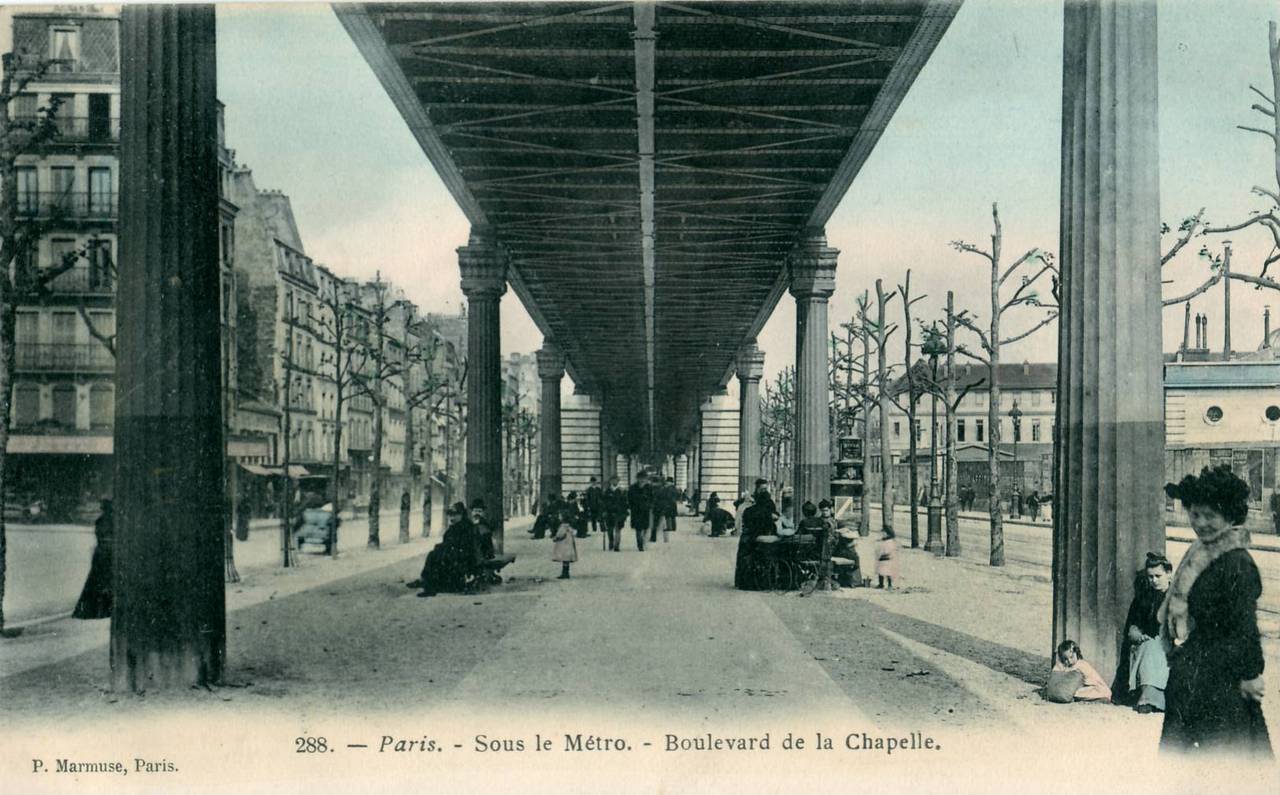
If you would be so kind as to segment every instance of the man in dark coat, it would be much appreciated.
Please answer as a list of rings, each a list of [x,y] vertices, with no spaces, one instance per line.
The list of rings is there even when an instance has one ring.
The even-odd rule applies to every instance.
[[[411,588],[422,588],[419,596],[428,597],[444,591],[457,591],[463,588],[469,576],[476,572],[479,555],[478,541],[474,526],[464,504],[459,501],[450,506],[446,514],[448,526],[441,541],[427,555],[419,579],[406,584]]]
[[[592,476],[585,492],[583,501],[585,516],[592,532],[601,532],[603,520],[603,490],[599,484],[596,477]]]
[[[629,488],[627,494],[631,525],[636,534],[637,549],[644,552],[645,535],[649,528],[653,501],[652,490],[648,482],[647,472],[642,470],[637,474],[636,481]]]
[[[608,546],[611,551],[620,551],[621,531],[628,514],[628,493],[620,487],[617,476],[610,478],[608,489],[604,492],[601,500],[605,530],[608,540]]]
[[[656,487],[654,507],[655,519],[654,526],[651,530],[650,541],[656,541],[657,525],[661,522],[664,542],[669,541],[669,532],[674,531],[677,512],[678,492],[675,486],[674,478],[668,477],[665,483]]]

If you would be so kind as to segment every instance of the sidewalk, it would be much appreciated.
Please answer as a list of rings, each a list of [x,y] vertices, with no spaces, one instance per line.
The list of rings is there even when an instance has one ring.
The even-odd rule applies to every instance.
[[[340,555],[336,558],[306,553],[295,556],[296,566],[283,569],[275,557],[266,562],[260,553],[258,562],[236,565],[242,581],[226,584],[226,609],[229,618],[236,611],[309,590],[411,558],[422,558],[441,540],[439,534],[423,539],[418,528],[406,545],[397,541],[398,530],[388,535],[385,523],[380,533],[382,547],[374,551],[366,546],[367,522],[352,521],[342,528],[353,531],[339,538]],[[76,620],[67,612],[56,616],[24,622],[21,636],[0,642],[0,678],[69,659],[108,642],[110,620]],[[507,521],[505,531],[508,538],[517,533],[521,537],[532,524],[532,517],[517,517]],[[278,555],[278,546],[268,538],[271,532],[262,532],[257,546]],[[246,542],[237,545],[237,549],[254,546]]]

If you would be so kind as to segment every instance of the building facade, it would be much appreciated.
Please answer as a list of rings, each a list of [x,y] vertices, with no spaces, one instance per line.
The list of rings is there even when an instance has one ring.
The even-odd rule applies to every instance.
[[[32,518],[85,519],[97,514],[97,499],[110,495],[114,390],[115,276],[119,127],[119,33],[117,16],[78,9],[70,13],[13,13],[11,32],[15,71],[43,70],[10,105],[11,119],[33,121],[50,112],[56,134],[16,158],[16,221],[42,227],[32,246],[18,255],[17,272],[40,273],[40,284],[26,291],[16,314],[15,378],[8,452],[12,455],[9,505]]]

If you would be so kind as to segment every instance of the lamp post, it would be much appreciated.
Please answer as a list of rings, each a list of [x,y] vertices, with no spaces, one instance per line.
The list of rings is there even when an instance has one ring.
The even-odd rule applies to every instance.
[[[942,534],[942,505],[938,479],[937,408],[938,357],[946,352],[945,342],[938,333],[927,335],[921,352],[929,356],[931,372],[931,416],[929,497],[927,513],[927,533],[925,550],[936,555],[942,555],[946,549]]]
[[[1012,407],[1008,413],[1013,425],[1013,468],[1015,480],[1013,493],[1011,497],[1011,508],[1015,515],[1020,517],[1021,513],[1017,498],[1021,491],[1021,475],[1018,465],[1017,447],[1020,435],[1020,425],[1022,413],[1018,405],[1018,401],[1014,399]]]

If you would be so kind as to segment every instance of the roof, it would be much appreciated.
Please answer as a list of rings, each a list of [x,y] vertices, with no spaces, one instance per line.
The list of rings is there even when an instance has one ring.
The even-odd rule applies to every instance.
[[[1262,388],[1280,387],[1280,361],[1262,361],[1235,360],[1226,362],[1199,362],[1165,363],[1165,387],[1186,388],[1210,388],[1233,387]]]
[[[1057,384],[1058,367],[1056,363],[1001,363],[998,367],[998,378],[1001,390],[1038,390],[1043,389],[1056,390]],[[957,386],[958,390],[971,385],[976,389],[983,391],[989,390],[988,369],[984,364],[957,364],[956,370]],[[894,381],[894,393],[898,394],[906,391],[905,375]],[[945,366],[940,365],[938,379],[944,383],[947,377]]]

